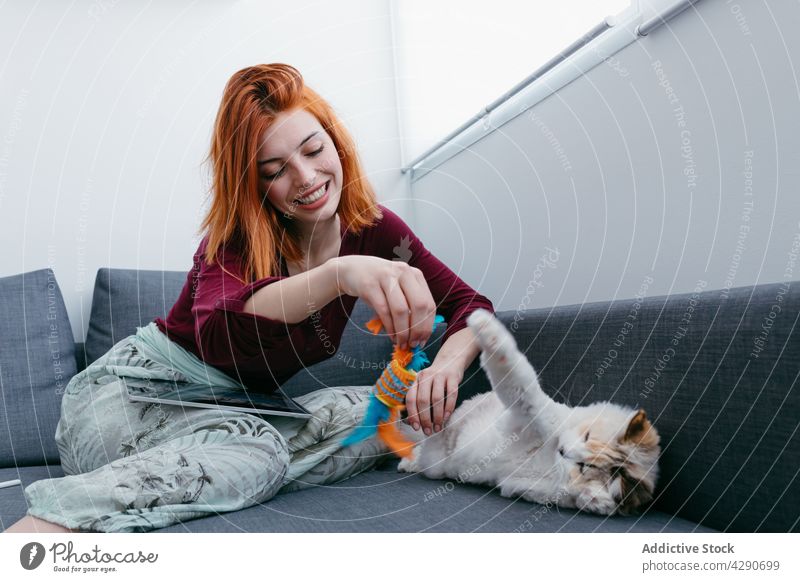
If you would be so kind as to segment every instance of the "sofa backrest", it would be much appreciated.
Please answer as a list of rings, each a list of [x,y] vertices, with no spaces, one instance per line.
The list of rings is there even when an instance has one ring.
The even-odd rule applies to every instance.
[[[85,343],[86,363],[92,363],[102,356],[118,342],[126,337],[135,333],[137,327],[144,327],[157,317],[165,317],[176,301],[189,273],[182,271],[167,271],[99,268],[96,277],[88,331]]]
[[[0,279],[0,343],[0,449],[0,468],[60,463],[58,451],[53,437],[60,414],[61,400],[66,385],[76,373],[74,338],[59,286],[51,269],[43,269]]]

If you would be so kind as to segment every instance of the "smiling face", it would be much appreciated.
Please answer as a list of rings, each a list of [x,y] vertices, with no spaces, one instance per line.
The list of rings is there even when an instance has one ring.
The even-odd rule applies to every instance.
[[[333,217],[339,205],[343,178],[342,164],[333,141],[315,117],[304,109],[295,109],[278,114],[262,136],[258,159],[260,189],[268,202],[282,215],[310,226]]]

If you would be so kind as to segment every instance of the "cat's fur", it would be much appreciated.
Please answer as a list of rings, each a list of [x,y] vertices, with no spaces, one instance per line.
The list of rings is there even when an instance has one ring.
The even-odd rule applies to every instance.
[[[421,440],[415,447],[413,457],[400,462],[399,471],[420,472],[430,478],[450,478],[465,482],[499,487],[501,495],[609,515],[615,513],[627,514],[651,500],[658,472],[659,437],[644,412],[605,401],[575,408],[554,401],[542,391],[535,370],[518,348],[511,333],[489,311],[477,310],[469,316],[468,323],[482,350],[480,359],[494,390],[478,395],[460,404],[443,430]]]

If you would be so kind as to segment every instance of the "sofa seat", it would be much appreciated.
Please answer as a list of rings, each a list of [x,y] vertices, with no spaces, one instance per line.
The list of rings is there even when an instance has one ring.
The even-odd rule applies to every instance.
[[[641,532],[705,532],[714,531],[689,521],[654,509],[635,517],[604,517],[502,497],[490,488],[441,480],[432,480],[416,474],[401,473],[397,471],[398,460],[390,460],[373,470],[332,485],[312,488],[279,495],[266,503],[236,512],[235,517],[221,515],[186,522],[162,529],[157,532],[385,532]]]
[[[607,518],[555,507],[548,507],[517,499],[504,498],[490,488],[430,479],[397,471],[398,460],[390,460],[373,470],[333,485],[313,488],[279,495],[265,503],[239,511],[180,523],[152,533],[202,532],[206,533],[225,532],[474,532],[659,532],[674,533],[715,531],[653,508],[637,516]],[[4,529],[26,515],[27,507],[22,489],[37,480],[64,476],[60,465],[0,469],[0,482],[19,478],[23,485],[0,490],[0,529]]]
[[[52,464],[26,467],[10,468],[0,468],[0,482],[19,479],[22,485],[0,489],[0,531],[4,530],[26,515],[27,511],[27,504],[22,490],[33,482],[43,479],[61,477],[65,476],[59,464]]]

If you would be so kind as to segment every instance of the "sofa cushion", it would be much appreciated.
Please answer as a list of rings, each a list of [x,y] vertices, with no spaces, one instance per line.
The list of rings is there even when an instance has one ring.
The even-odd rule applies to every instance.
[[[0,451],[0,467],[28,466],[61,461],[53,438],[59,417],[62,395],[68,382],[77,373],[74,349],[74,337],[59,286],[51,269],[42,269],[0,279],[0,300],[4,306],[0,313],[0,337],[2,341],[0,352]]]
[[[86,362],[93,363],[118,342],[128,336],[136,333],[136,328],[145,326],[158,317],[165,317],[176,301],[187,278],[187,272],[100,268],[97,273],[94,289],[89,327],[85,344]]]
[[[519,314],[507,312],[500,315],[506,326],[518,325],[517,339],[537,369],[544,390],[559,400],[575,406],[605,399],[645,409],[662,437],[661,473],[655,507],[722,531],[797,531],[800,512],[800,483],[795,474],[800,462],[798,363],[800,359],[800,284],[787,282],[720,290],[575,305],[529,311]],[[483,386],[480,377],[470,380]]]

